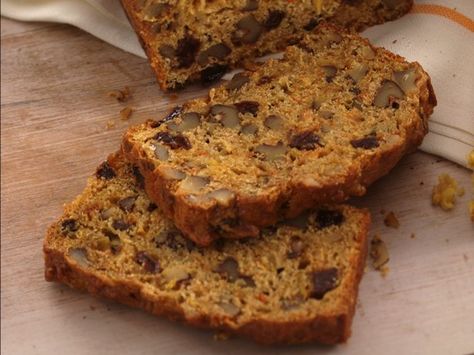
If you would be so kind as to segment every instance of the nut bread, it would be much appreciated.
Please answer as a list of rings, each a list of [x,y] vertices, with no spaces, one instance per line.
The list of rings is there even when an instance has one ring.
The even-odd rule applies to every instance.
[[[65,208],[65,213],[48,231],[44,244],[46,280],[63,282],[72,287],[143,309],[156,315],[163,315],[195,326],[206,327],[247,336],[263,343],[297,343],[313,341],[332,343],[345,341],[349,336],[357,295],[358,286],[365,262],[370,214],[366,211],[343,205],[321,208],[299,218],[262,231],[265,237],[236,241],[219,240],[211,247],[201,248],[183,237],[170,221],[164,217],[142,189],[143,179],[139,172],[118,154],[112,156],[98,168],[95,176],[91,177],[85,191]]]
[[[264,54],[277,52],[299,41],[305,32],[311,31],[317,24],[325,20],[344,27],[359,30],[369,26],[398,18],[408,12],[412,5],[413,0],[358,0],[354,1],[340,0],[326,0],[322,1],[308,0],[291,1],[285,0],[207,0],[190,1],[174,0],[122,0],[123,6],[150,60],[151,65],[156,74],[158,82],[163,90],[181,88],[186,82],[199,81],[205,84],[217,80],[228,70]]]
[[[144,177],[148,194],[185,235],[200,245],[209,245],[214,239],[257,236],[262,227],[272,225],[282,218],[291,218],[318,204],[341,202],[351,196],[361,196],[373,181],[389,172],[403,155],[417,148],[427,131],[427,121],[436,103],[429,77],[417,62],[411,63],[381,48],[375,48],[356,34],[344,33],[329,25],[323,25],[297,45],[288,47],[282,60],[270,60],[254,71],[238,74],[227,84],[211,90],[207,98],[193,100],[175,109],[162,120],[148,122],[131,128],[124,136],[122,148],[128,159],[138,165]]]

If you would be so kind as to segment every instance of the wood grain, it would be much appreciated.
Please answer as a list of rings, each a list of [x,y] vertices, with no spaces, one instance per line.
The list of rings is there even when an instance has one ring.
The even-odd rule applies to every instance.
[[[390,254],[389,273],[385,279],[369,266],[361,286],[359,307],[353,328],[353,336],[347,344],[330,348],[315,346],[264,348],[241,339],[232,339],[226,342],[214,341],[211,332],[192,329],[47,282],[43,278],[42,240],[47,225],[60,216],[62,204],[78,194],[97,164],[117,148],[124,129],[147,118],[159,116],[178,103],[203,94],[205,90],[195,87],[187,89],[176,98],[165,95],[158,89],[149,66],[144,60],[123,52],[70,26],[41,23],[22,23],[1,19],[1,165],[1,271],[1,351],[6,354],[49,354],[59,351],[66,354],[115,353],[156,354],[177,353],[181,354],[324,353],[378,354],[465,354],[474,351],[474,228],[468,218],[467,202],[473,195],[468,171],[449,162],[418,152],[406,158],[391,174],[374,185],[367,196],[353,202],[371,209],[374,221],[371,234],[379,233],[388,245]],[[466,188],[466,195],[461,198],[454,211],[447,213],[430,205],[430,193],[438,175],[447,171]],[[133,96],[128,104],[135,110],[129,121],[120,121],[118,112],[125,106],[107,96],[108,91],[129,86]],[[390,229],[383,225],[381,209],[395,212],[401,223],[400,229]],[[114,121],[115,128],[106,129],[108,120]]]

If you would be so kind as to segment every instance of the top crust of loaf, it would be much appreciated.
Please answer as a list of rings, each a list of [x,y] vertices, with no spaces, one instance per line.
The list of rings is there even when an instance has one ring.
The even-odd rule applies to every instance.
[[[132,24],[156,74],[158,82],[163,90],[170,90],[182,88],[187,82],[201,81],[204,85],[221,77],[227,70],[244,65],[255,58],[268,53],[274,53],[300,41],[305,33],[312,30],[318,23],[325,21],[347,28],[359,31],[369,26],[396,19],[408,12],[412,5],[412,0],[391,1],[387,0],[344,1],[338,0],[325,0],[320,14],[313,0],[303,0],[290,2],[286,0],[271,0],[200,1],[122,0],[123,6]]]
[[[288,48],[282,61],[270,60],[255,71],[239,75],[228,84],[211,90],[207,98],[194,100],[175,110],[161,121],[150,121],[132,128],[125,134],[122,148],[128,159],[137,164],[145,178],[145,186],[150,196],[189,238],[204,246],[219,238],[238,238],[257,235],[260,228],[273,224],[281,218],[290,218],[317,204],[343,201],[349,197],[363,195],[367,186],[393,168],[402,156],[418,147],[427,131],[427,122],[437,102],[428,75],[417,62],[411,63],[381,48],[375,48],[366,40],[354,34],[345,33],[325,24],[297,45]]]
[[[368,229],[370,217],[367,211],[347,206],[326,206],[294,220],[288,221],[263,232],[261,237],[246,241],[220,242],[208,248],[200,248],[182,237],[181,233],[165,218],[142,190],[143,179],[139,172],[118,154],[112,156],[99,167],[82,194],[65,208],[65,213],[48,231],[44,244],[47,280],[63,282],[71,286],[161,315],[197,326],[213,328],[247,336],[264,343],[298,343],[312,341],[335,343],[344,341],[348,338],[360,280],[365,262]]]

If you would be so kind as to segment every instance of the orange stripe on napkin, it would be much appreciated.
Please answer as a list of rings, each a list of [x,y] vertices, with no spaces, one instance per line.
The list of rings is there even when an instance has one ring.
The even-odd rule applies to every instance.
[[[427,4],[414,4],[411,13],[415,13],[432,14],[444,17],[449,19],[453,21],[466,28],[472,32],[474,32],[474,21],[470,19],[470,18],[455,10],[448,8],[444,6]]]

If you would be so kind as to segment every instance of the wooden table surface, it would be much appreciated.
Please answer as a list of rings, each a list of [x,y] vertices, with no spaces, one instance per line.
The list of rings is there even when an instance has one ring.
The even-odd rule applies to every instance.
[[[64,25],[41,23],[22,23],[1,19],[1,193],[1,349],[3,354],[128,354],[215,354],[290,353],[295,354],[336,353],[369,354],[465,354],[474,352],[474,224],[469,221],[466,202],[473,197],[469,171],[444,160],[419,152],[405,158],[391,174],[374,185],[368,195],[356,201],[357,205],[369,207],[374,215],[370,236],[379,233],[388,245],[390,258],[388,275],[384,278],[369,266],[361,284],[359,302],[353,326],[353,336],[347,344],[334,347],[309,346],[264,348],[242,339],[213,340],[213,332],[192,329],[107,301],[94,298],[59,285],[45,282],[43,276],[42,240],[47,226],[61,215],[62,205],[82,191],[88,176],[107,155],[118,148],[121,135],[127,126],[160,114],[188,98],[201,95],[204,91],[198,88],[190,88],[173,98],[161,93],[145,60],[123,52],[77,29]],[[467,190],[453,211],[445,212],[430,205],[431,189],[440,173],[450,173]],[[118,112],[125,106],[107,96],[108,91],[129,86],[133,96],[129,104],[135,110],[129,121],[120,121]],[[395,212],[401,224],[398,230],[383,225],[382,209]],[[115,126],[107,129],[107,122]]]

